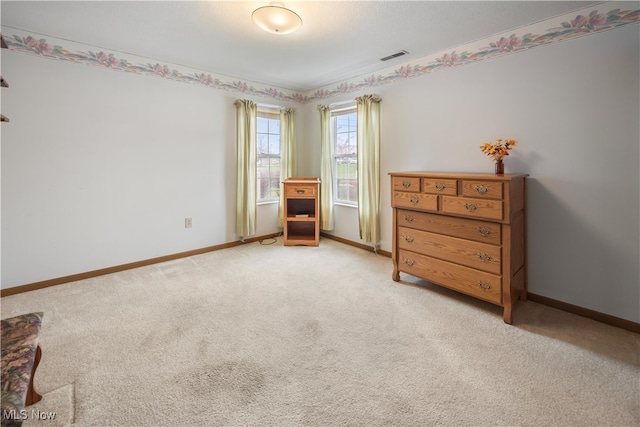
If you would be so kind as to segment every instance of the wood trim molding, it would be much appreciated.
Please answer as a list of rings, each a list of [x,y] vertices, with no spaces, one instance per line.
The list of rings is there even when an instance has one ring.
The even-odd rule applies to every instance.
[[[391,258],[391,253],[387,251],[379,249],[376,252],[372,246],[371,246],[356,242],[336,236],[322,232],[321,231],[321,236],[332,240],[362,249],[366,250],[370,252],[375,252],[381,255]]]
[[[640,323],[638,323],[624,319],[578,306],[536,294],[527,293],[527,297],[532,301],[578,315],[607,324],[637,333],[640,333]]]
[[[257,237],[247,238],[243,241],[236,241],[208,247],[173,254],[149,259],[120,265],[71,275],[13,287],[0,290],[0,297],[8,296],[40,289],[80,280],[91,278],[122,271],[141,267],[163,262],[205,253],[249,243],[279,236],[279,232]]]
[[[8,296],[40,289],[52,286],[99,276],[158,263],[201,254],[263,240],[280,236],[279,232],[257,237],[248,238],[243,241],[236,241],[174,254],[149,259],[91,271],[33,283],[0,290],[0,297]],[[532,293],[527,293],[527,297],[532,301],[575,314],[640,334],[640,323],[638,323],[599,312]],[[321,236],[330,239],[374,253],[373,247],[322,232]],[[391,257],[391,252],[378,249],[377,253],[384,256]]]
[[[578,315],[607,324],[637,333],[640,333],[640,323],[638,323],[599,312],[546,297],[537,294],[527,293],[527,297],[532,301]],[[322,236],[342,243],[373,252],[373,247],[325,233],[321,232]],[[377,253],[386,256],[391,257],[391,253],[383,250],[378,250]]]

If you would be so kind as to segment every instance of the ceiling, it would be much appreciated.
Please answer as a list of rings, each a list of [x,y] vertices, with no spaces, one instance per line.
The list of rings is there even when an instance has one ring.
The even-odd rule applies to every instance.
[[[319,1],[289,0],[284,3],[302,17],[303,25],[299,31],[288,35],[277,35],[264,32],[251,21],[251,12],[271,1],[3,1],[0,7],[3,33],[10,33],[11,28],[86,44],[112,52],[118,52],[149,58],[158,62],[185,66],[207,72],[303,92],[402,63],[492,35],[505,33],[520,27],[597,4],[602,1]],[[385,62],[379,59],[405,49],[410,54]]]

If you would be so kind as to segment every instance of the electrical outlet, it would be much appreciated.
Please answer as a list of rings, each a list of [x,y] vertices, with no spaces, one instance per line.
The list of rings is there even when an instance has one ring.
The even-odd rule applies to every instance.
[[[191,217],[187,217],[186,219],[185,217],[185,228],[191,228],[192,226],[192,219]]]

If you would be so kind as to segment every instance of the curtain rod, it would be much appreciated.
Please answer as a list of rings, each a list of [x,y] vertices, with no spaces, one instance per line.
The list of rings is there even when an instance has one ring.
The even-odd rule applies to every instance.
[[[355,100],[348,100],[350,101],[346,101],[329,104],[329,108],[344,106],[342,105],[355,104]]]
[[[257,106],[260,107],[268,108],[279,109],[283,109],[288,107],[285,107],[277,105],[273,105],[257,103]]]

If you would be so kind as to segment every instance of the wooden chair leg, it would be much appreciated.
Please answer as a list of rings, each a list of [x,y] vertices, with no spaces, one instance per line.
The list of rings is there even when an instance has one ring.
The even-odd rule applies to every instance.
[[[35,391],[34,386],[34,379],[35,373],[41,359],[42,352],[39,344],[37,347],[33,365],[31,372],[30,378],[25,401],[25,407],[38,402],[43,398],[40,394]]]

